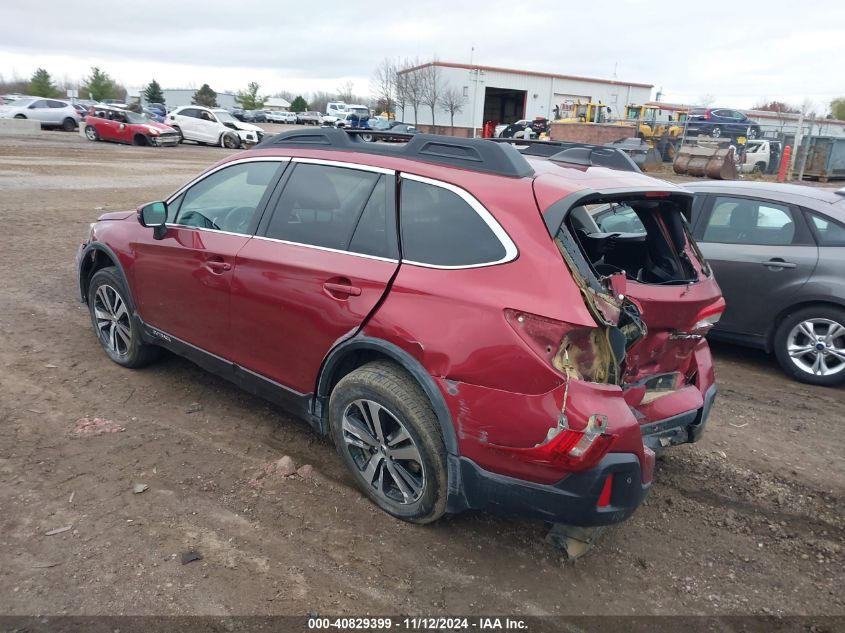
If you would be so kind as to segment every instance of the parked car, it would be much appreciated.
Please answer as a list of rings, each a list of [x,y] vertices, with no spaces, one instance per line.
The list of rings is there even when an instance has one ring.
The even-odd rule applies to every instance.
[[[529,125],[531,121],[526,119],[516,121],[512,124],[505,123],[496,125],[494,129],[494,136],[498,138],[502,136],[502,132],[511,125],[517,126],[519,128],[523,129]]]
[[[820,385],[838,385],[845,382],[845,278],[842,273],[845,262],[845,191],[836,192],[816,187],[759,182],[705,181],[683,185],[695,193],[690,226],[701,250],[714,270],[728,307],[709,337],[761,349],[774,354],[786,374],[799,381]],[[610,234],[640,233],[645,229],[630,209],[605,209],[595,217],[602,230]]]
[[[746,145],[745,151],[742,155],[742,162],[740,167],[741,173],[747,173],[764,174],[773,173],[779,165],[782,152],[782,143],[778,141],[762,139],[761,140],[749,141]]]
[[[231,108],[227,110],[233,117],[240,121],[245,122],[245,110],[242,108]]]
[[[705,135],[716,138],[724,136],[746,136],[751,139],[761,138],[762,134],[759,124],[737,110],[722,108],[695,108],[690,111],[686,126],[686,134],[690,136]]]
[[[144,107],[143,106],[142,111],[143,115],[149,119],[158,123],[164,123],[166,116],[159,113],[159,111]]]
[[[220,108],[213,109],[200,106],[182,106],[169,113],[167,119],[167,124],[174,128],[181,136],[183,140],[190,140],[200,143],[213,144],[232,149],[236,149],[242,145],[250,145],[261,141],[264,135],[264,129],[249,123],[240,122],[224,109]]]
[[[548,132],[549,128],[548,120],[544,117],[537,117],[532,120],[521,120],[507,126],[502,130],[499,136],[503,138],[527,138],[528,136],[535,138],[543,133]]]
[[[367,129],[369,128],[367,115],[362,115],[357,112],[348,112],[339,118],[334,124],[337,128],[362,129]]]
[[[180,141],[180,136],[176,130],[168,126],[150,119],[142,114],[107,105],[100,105],[91,107],[84,123],[84,134],[89,141],[112,141],[144,146],[176,146]]]
[[[314,125],[321,125],[323,116],[320,112],[313,111],[309,111],[305,112],[296,113],[297,123],[301,124]]]
[[[356,134],[328,127],[286,132],[216,164],[160,202],[99,217],[77,254],[79,289],[103,352],[118,365],[132,369],[154,360],[159,346],[181,354],[304,417],[318,433],[330,434],[353,480],[375,504],[398,519],[426,524],[449,511],[490,508],[577,526],[620,522],[636,510],[651,484],[656,455],[650,447],[695,441],[701,434],[717,389],[705,334],[724,308],[719,289],[683,224],[693,196],[679,187],[638,173],[569,164],[566,157],[532,157],[490,140],[421,135],[399,148],[359,141]],[[587,206],[600,203],[628,204],[648,228],[645,235],[612,240],[589,230]]]
[[[0,106],[0,118],[32,119],[40,122],[42,128],[61,128],[66,131],[72,131],[76,129],[81,119],[80,115],[71,103],[62,100],[33,97],[14,99],[9,105]]]
[[[244,122],[254,123],[265,122],[267,121],[266,117],[266,113],[262,110],[252,109],[254,110],[244,110],[243,117]]]
[[[167,107],[162,103],[152,102],[154,103],[148,103],[146,107],[151,110],[163,117],[166,117],[167,111]]]
[[[296,123],[296,114],[288,111],[272,110],[264,110],[268,122],[288,124],[289,123]]]
[[[87,116],[88,109],[83,105],[79,103],[73,103],[72,105],[77,112],[79,116],[81,121],[84,121]]]
[[[377,135],[362,134],[361,138],[368,141],[371,140],[387,142],[405,142],[408,140],[406,135],[413,135],[418,133],[418,130],[412,125],[402,122],[393,120],[379,119],[373,121],[372,118],[369,122],[370,126],[373,131],[385,133]],[[391,136],[387,134],[389,132],[395,132],[404,136]]]

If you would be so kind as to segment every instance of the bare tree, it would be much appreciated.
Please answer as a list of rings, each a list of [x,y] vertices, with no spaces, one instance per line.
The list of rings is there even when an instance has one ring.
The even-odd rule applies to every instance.
[[[421,100],[422,104],[429,107],[431,112],[432,128],[435,128],[435,110],[439,103],[439,99],[442,86],[440,73],[436,58],[434,58],[431,63],[420,70],[422,86],[421,95]]]
[[[371,88],[377,109],[384,105],[384,110],[389,114],[396,101],[396,81],[397,77],[396,70],[396,63],[389,58],[385,58],[375,70],[371,79]]]
[[[395,94],[397,117],[399,109],[401,110],[403,119],[407,117],[406,109],[409,105],[408,86],[408,82],[406,74],[400,72],[400,69],[408,68],[410,65],[406,59],[404,62],[397,64],[394,70],[395,82]]]
[[[350,80],[348,80],[342,84],[338,87],[337,92],[337,96],[339,100],[346,102],[352,102],[355,96],[354,93],[354,83]]]
[[[462,112],[466,101],[461,88],[456,86],[450,86],[443,91],[439,98],[439,104],[442,109],[450,114],[450,127],[454,128],[454,116]]]
[[[414,114],[414,124],[418,125],[418,111],[423,101],[424,88],[423,75],[424,69],[421,70],[419,60],[414,59],[411,63],[411,67],[403,69],[403,77],[404,89],[407,101],[413,110]]]
[[[698,100],[699,100],[700,105],[704,107],[708,107],[713,104],[715,100],[715,96],[709,93],[707,93],[700,96]]]

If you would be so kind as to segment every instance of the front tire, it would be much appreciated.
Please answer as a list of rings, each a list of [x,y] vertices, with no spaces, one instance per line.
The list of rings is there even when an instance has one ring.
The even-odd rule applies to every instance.
[[[85,129],[85,134],[86,138],[90,141],[99,141],[100,137],[98,132],[93,126],[87,125]]]
[[[363,365],[341,379],[332,392],[329,403],[329,420],[333,439],[338,452],[361,490],[377,505],[387,513],[401,520],[421,524],[435,521],[445,513],[447,489],[446,451],[437,419],[424,392],[415,380],[395,364],[383,360]]]
[[[823,386],[833,386],[845,383],[845,310],[832,306],[811,306],[787,315],[778,326],[773,339],[775,355],[784,372],[796,381]]]
[[[710,136],[714,138],[720,138],[722,132],[721,127],[717,126],[715,126],[711,129],[710,134]]]
[[[160,348],[145,344],[142,339],[140,321],[132,309],[128,301],[129,293],[115,267],[108,267],[95,272],[88,287],[88,303],[91,320],[101,346],[111,360],[124,367],[131,368],[140,367],[156,359],[160,352]]]
[[[221,138],[221,144],[223,148],[230,149],[238,149],[241,144],[240,138],[236,134],[230,133],[224,133]]]
[[[63,120],[62,127],[63,131],[71,132],[75,130],[77,126],[76,121],[72,118],[69,117]]]

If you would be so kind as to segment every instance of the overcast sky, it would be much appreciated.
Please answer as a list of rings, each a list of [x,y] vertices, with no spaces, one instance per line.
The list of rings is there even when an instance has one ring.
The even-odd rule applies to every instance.
[[[715,105],[749,107],[765,98],[800,104],[807,98],[820,110],[834,97],[845,95],[845,0],[700,2],[636,0],[500,2],[496,0],[369,2],[321,0],[169,1],[112,2],[75,4],[57,0],[13,3],[3,0],[0,9],[0,72],[6,80],[15,75],[27,77],[38,67],[44,67],[58,79],[81,80],[95,64],[129,88],[139,88],[155,77],[165,88],[195,88],[206,82],[219,92],[236,91],[252,80],[262,84],[262,92],[332,90],[350,79],[360,94],[368,94],[371,72],[382,58],[438,58],[444,61],[478,64],[607,78],[649,83],[662,90],[664,101],[697,103],[710,94]]]

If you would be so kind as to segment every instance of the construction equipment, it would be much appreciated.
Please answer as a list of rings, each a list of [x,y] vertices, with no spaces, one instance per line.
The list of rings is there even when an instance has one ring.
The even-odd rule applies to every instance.
[[[569,105],[569,111],[565,110],[567,104],[563,105],[555,121],[557,123],[610,123],[610,118],[611,110],[607,104],[589,102],[585,103],[578,101]]]
[[[673,161],[684,132],[684,123],[690,110],[669,104],[651,103],[649,104],[633,104],[626,106],[625,119],[616,122],[621,125],[637,124],[637,136],[645,141],[653,151],[648,160],[649,163],[659,163],[665,160]]]
[[[695,144],[697,145],[682,145],[674,159],[673,170],[678,175],[704,176],[713,179],[737,180],[738,175],[735,146],[731,145],[722,149],[717,145]]]

